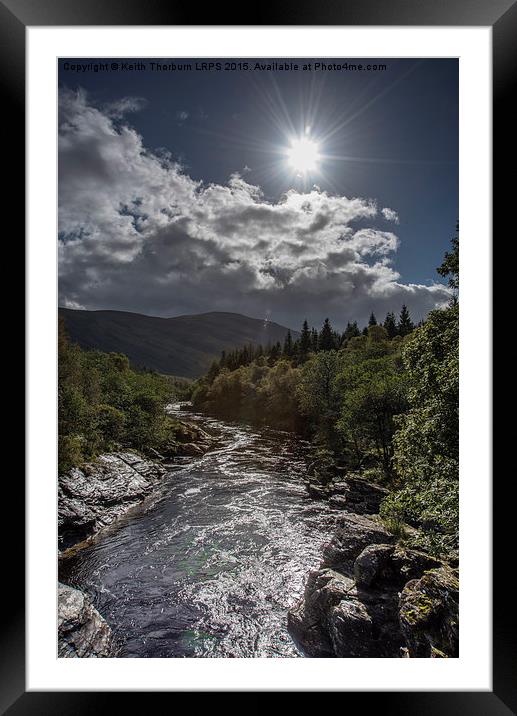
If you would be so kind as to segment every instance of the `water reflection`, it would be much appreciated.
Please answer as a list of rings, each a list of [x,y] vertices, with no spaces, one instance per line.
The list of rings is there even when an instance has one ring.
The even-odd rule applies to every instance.
[[[184,413],[177,407],[178,414],[193,419],[221,439],[221,447],[183,466],[172,469],[160,492],[147,501],[143,509],[118,523],[117,527],[61,565],[60,580],[85,590],[113,629],[123,657],[301,657],[286,629],[286,610],[300,597],[307,572],[318,564],[324,542],[330,537],[335,515],[326,504],[308,500],[303,484],[304,469],[303,443],[287,433],[256,429]]]

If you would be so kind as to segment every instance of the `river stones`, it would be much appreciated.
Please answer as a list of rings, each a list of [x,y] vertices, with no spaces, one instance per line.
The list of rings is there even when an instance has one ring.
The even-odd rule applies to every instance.
[[[58,478],[58,522],[60,546],[64,548],[79,542],[94,534],[103,527],[110,524],[129,509],[143,500],[165,476],[166,470],[155,462],[144,459],[132,452],[120,452],[102,455],[93,462],[86,464],[81,468],[73,468]]]
[[[58,656],[66,658],[101,658],[113,656],[115,651],[111,628],[91,603],[88,597],[83,592],[59,583],[58,588]]]

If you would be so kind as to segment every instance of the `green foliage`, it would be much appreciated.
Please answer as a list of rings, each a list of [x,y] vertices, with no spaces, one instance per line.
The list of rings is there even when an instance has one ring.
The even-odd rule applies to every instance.
[[[347,364],[339,375],[338,384],[342,390],[341,411],[337,426],[343,434],[345,440],[352,444],[358,465],[363,465],[373,451],[387,476],[391,476],[393,452],[392,440],[395,429],[394,417],[405,410],[407,406],[405,374],[400,369],[394,356],[388,353],[383,356],[369,357],[369,345],[359,361]],[[380,342],[376,339],[372,345],[378,347]],[[374,326],[369,329],[383,329],[378,326]]]
[[[273,365],[269,365],[265,357],[261,357],[249,365],[241,366],[233,371],[223,368],[210,384],[207,380],[199,381],[192,395],[192,399],[194,406],[232,420],[241,420],[272,425],[284,429],[296,429],[300,417],[296,401],[295,390],[298,380],[298,369],[287,359],[278,360]]]
[[[409,382],[409,411],[398,419],[398,430],[394,438],[394,462],[401,488],[389,497],[383,506],[383,515],[395,517],[423,528],[421,540],[426,548],[439,553],[457,547],[458,541],[459,418],[458,411],[459,387],[459,333],[458,329],[459,307],[454,305],[445,310],[431,312],[425,324],[419,328],[408,338],[403,350],[403,359]]]
[[[60,321],[58,347],[58,400],[59,472],[64,471],[94,457],[101,451],[128,447],[135,448],[145,453],[151,448],[162,449],[170,442],[174,427],[163,410],[174,393],[174,386],[170,379],[153,372],[138,372],[130,369],[127,357],[121,354],[92,351],[83,351],[76,345],[69,342],[62,323]]]
[[[444,277],[448,277],[448,281],[450,288],[452,288],[454,292],[454,296],[453,303],[456,298],[459,287],[459,238],[458,234],[459,230],[459,226],[457,223],[456,230],[456,235],[451,239],[452,249],[450,252],[446,252],[444,259],[441,265],[437,268],[437,272]]]

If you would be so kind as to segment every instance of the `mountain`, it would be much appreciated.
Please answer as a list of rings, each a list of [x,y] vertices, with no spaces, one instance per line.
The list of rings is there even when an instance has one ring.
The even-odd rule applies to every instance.
[[[230,350],[250,343],[266,345],[284,341],[288,328],[272,322],[248,317],[237,313],[215,312],[166,318],[155,317],[134,313],[106,310],[90,311],[59,308],[59,315],[63,317],[68,334],[72,340],[85,349],[96,349],[108,352],[120,352],[126,354],[134,366],[151,368],[159,372],[184,377],[195,378],[205,373],[214,358],[219,358],[222,350]],[[292,331],[293,339],[299,335],[297,331]]]

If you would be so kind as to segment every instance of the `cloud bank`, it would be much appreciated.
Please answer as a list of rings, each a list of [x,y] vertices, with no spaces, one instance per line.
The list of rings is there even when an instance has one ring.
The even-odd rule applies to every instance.
[[[364,321],[372,310],[380,317],[406,303],[416,319],[448,300],[448,289],[442,285],[403,284],[391,263],[399,244],[397,236],[386,229],[386,220],[397,223],[397,213],[387,207],[380,211],[372,200],[331,195],[316,187],[305,193],[291,190],[274,202],[267,200],[261,189],[235,173],[225,185],[196,182],[165,152],[148,151],[138,133],[122,119],[126,111],[136,111],[142,100],[122,99],[107,109],[94,106],[83,92],[60,94],[59,147],[59,283],[61,305],[91,309],[109,308],[164,316],[211,311],[234,311],[257,317],[268,315],[274,320],[297,328],[304,316],[317,325],[327,316],[340,328],[349,320]]]

